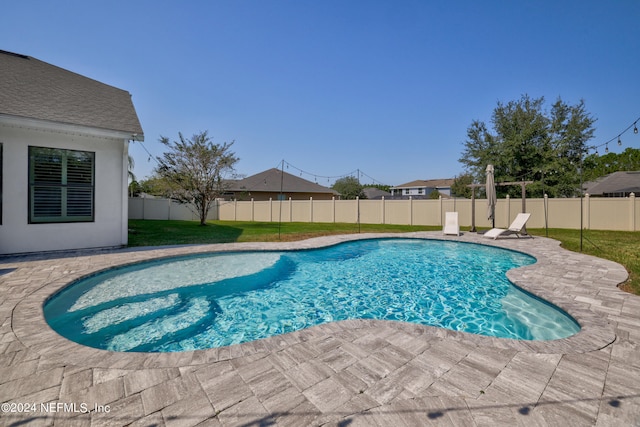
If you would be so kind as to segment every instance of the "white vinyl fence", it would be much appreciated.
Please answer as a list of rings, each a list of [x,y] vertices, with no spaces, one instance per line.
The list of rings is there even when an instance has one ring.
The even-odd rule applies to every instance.
[[[209,213],[208,219],[232,221],[340,223],[385,224],[396,224],[442,226],[446,211],[458,211],[460,226],[467,227],[472,226],[472,199],[441,199],[435,200],[306,200],[232,201],[218,200]],[[526,211],[532,214],[527,226],[531,228],[555,228],[607,230],[640,231],[640,205],[633,194],[627,198],[595,198],[587,196],[581,198],[526,199]],[[199,220],[198,215],[187,206],[167,199],[129,198],[129,219],[172,220]],[[522,198],[498,199],[495,227],[506,228],[522,209]],[[486,200],[475,199],[475,227],[488,229],[492,224],[487,219]]]

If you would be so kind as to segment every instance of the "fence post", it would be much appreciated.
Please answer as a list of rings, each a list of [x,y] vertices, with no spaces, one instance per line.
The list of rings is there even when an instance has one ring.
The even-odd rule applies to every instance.
[[[443,224],[443,200],[442,195],[439,195],[438,198],[440,215],[439,216],[439,221],[440,221],[439,225],[442,226]]]
[[[332,222],[335,223],[336,221],[336,207],[335,196],[332,196]]]
[[[269,221],[272,222],[273,222],[273,206],[272,199],[270,196],[269,201],[269,213],[270,213],[269,217]]]
[[[292,199],[293,198],[289,197],[289,222],[293,222],[292,211]]]
[[[636,197],[634,192],[630,193],[629,198],[631,205],[631,231],[636,231],[636,220],[635,222],[636,214],[636,206],[635,199]]]
[[[409,225],[413,226],[413,200],[411,195],[409,198]]]
[[[237,221],[237,199],[234,199],[234,221]]]
[[[309,201],[310,217],[310,223],[313,223],[313,197],[310,197]]]
[[[385,198],[386,197],[382,196],[381,201],[381,217],[382,221],[380,222],[383,224],[385,224]]]

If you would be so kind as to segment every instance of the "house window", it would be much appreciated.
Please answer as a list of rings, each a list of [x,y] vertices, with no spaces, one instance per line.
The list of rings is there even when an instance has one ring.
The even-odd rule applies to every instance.
[[[423,188],[418,188],[418,194],[421,195],[424,193]]]
[[[405,189],[405,194],[408,195],[410,194],[410,189]]]
[[[94,165],[95,153],[88,152],[38,147],[29,147],[29,223],[67,222],[90,222],[94,220]]]

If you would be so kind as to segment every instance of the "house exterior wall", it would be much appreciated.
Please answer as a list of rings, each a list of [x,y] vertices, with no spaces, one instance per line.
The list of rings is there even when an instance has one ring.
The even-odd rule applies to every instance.
[[[127,244],[127,229],[128,207],[126,187],[127,183],[127,140],[118,136],[100,131],[91,131],[83,132],[72,126],[67,129],[60,125],[55,125],[50,131],[40,125],[31,127],[27,125],[0,122],[0,142],[3,146],[2,180],[3,184],[2,223],[0,227],[0,254],[8,254],[44,251],[120,246]],[[29,224],[29,146],[46,147],[94,152],[94,178],[95,182],[94,222]]]
[[[410,187],[412,188],[405,187],[400,188],[396,188],[390,190],[393,196],[408,196],[417,197],[415,196],[424,197],[428,197],[433,191],[438,190],[439,194],[450,196],[450,188],[419,187]]]
[[[393,195],[408,196],[424,196],[429,194],[432,190],[433,189],[427,189],[423,187],[419,188],[403,188],[398,191],[397,189],[395,194]]]

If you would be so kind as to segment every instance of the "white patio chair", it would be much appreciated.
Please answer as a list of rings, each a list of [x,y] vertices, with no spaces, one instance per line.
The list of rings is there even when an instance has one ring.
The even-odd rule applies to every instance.
[[[519,213],[511,224],[508,229],[493,228],[485,233],[484,237],[496,239],[501,235],[506,233],[509,234],[515,234],[519,238],[521,232],[525,226],[530,216],[530,213]]]
[[[458,212],[445,212],[445,224],[443,228],[443,235],[455,235],[460,236],[460,229],[458,221]]]

